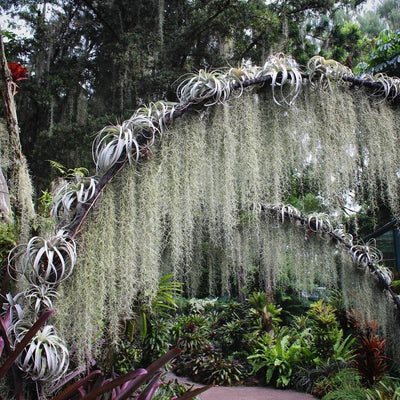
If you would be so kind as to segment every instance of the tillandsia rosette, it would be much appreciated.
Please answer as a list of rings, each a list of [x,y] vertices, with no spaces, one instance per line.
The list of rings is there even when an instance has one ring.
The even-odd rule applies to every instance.
[[[337,61],[332,59],[326,59],[321,56],[314,56],[308,61],[307,66],[307,72],[309,80],[312,85],[317,85],[323,88],[331,88],[332,82],[339,81],[344,84],[345,83],[343,79],[345,77],[355,77],[351,69]]]
[[[293,104],[300,92],[303,80],[302,73],[298,64],[293,58],[280,53],[280,54],[269,57],[265,63],[260,74],[262,76],[271,76],[271,84],[274,102],[279,105],[285,104],[289,106]],[[276,86],[280,88],[278,98],[275,90]],[[284,92],[283,88],[289,86],[289,92]]]
[[[57,285],[69,277],[73,270],[76,260],[76,244],[74,240],[64,234],[61,230],[59,233],[47,239],[37,236],[33,237],[25,244],[21,244],[17,246],[10,252],[8,268],[11,273],[15,272],[19,275],[24,276],[28,282],[34,285],[40,284],[49,285]]]
[[[69,353],[65,343],[57,334],[55,328],[51,325],[46,325],[40,330],[39,330],[27,346],[18,357],[17,362],[18,367],[28,376],[34,381],[53,382],[62,377],[67,370],[69,365]],[[23,324],[19,324],[16,334],[15,345],[19,343],[28,331],[30,327]]]
[[[59,222],[70,222],[74,217],[80,205],[85,203],[92,199],[96,192],[96,186],[99,180],[95,177],[84,177],[76,176],[73,181],[69,181],[59,186],[55,191],[53,197],[53,205],[49,214]]]
[[[177,96],[181,104],[192,103],[196,104],[199,103],[204,103],[205,106],[211,106],[219,103],[223,103],[230,97],[231,91],[231,81],[224,71],[215,71],[209,72],[205,70],[200,70],[198,74],[190,74],[179,84],[177,91]]]

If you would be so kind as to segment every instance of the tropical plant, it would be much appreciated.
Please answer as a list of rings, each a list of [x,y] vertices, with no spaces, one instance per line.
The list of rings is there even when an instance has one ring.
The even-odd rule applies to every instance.
[[[400,400],[400,378],[385,377],[374,385],[374,387],[367,390],[367,395],[366,400]]]
[[[45,325],[42,329],[37,332],[28,345],[19,355],[16,361],[17,365],[28,377],[34,381],[51,382],[57,380],[64,375],[68,368],[69,364],[69,352],[64,342],[57,334],[54,327],[50,325]],[[18,325],[18,333],[15,339],[15,347],[23,340],[31,328]]]
[[[244,374],[244,368],[239,361],[232,359],[227,359],[217,352],[214,353],[197,357],[194,361],[193,372],[193,378],[197,381],[209,384],[226,385],[233,385],[243,380]]]
[[[349,68],[337,61],[332,59],[326,59],[321,56],[314,56],[308,61],[307,66],[307,73],[310,81],[312,85],[318,84],[321,88],[331,89],[334,82],[340,81],[344,82],[343,79],[345,77],[353,77],[354,75],[350,68]]]
[[[260,75],[263,76],[267,76],[271,77],[271,83],[274,102],[280,105],[285,104],[289,106],[293,104],[300,92],[303,80],[302,73],[298,64],[292,57],[279,53],[278,54],[270,56],[266,61],[261,70]],[[287,83],[291,89],[286,93],[282,90]],[[275,91],[276,87],[280,88],[279,93],[279,97],[276,96]]]
[[[321,399],[326,400],[365,400],[366,398],[366,390],[360,387],[353,387],[351,388],[339,389],[328,394]]]
[[[56,285],[68,278],[72,273],[76,260],[76,245],[74,240],[64,235],[64,232],[60,231],[57,234],[47,239],[37,236],[33,237],[25,244],[21,244],[17,246],[10,252],[9,259],[9,270],[14,271],[23,276],[33,285],[39,284]]]
[[[357,369],[366,382],[371,385],[376,383],[387,373],[387,358],[384,353],[386,340],[377,335],[374,327],[370,330],[360,332],[358,337],[359,341],[356,350],[356,355],[354,360],[354,364]]]
[[[174,324],[171,330],[173,339],[175,345],[182,349],[183,353],[194,354],[202,350],[205,344],[209,343],[209,335],[210,331],[209,322],[206,316],[205,316],[195,314],[187,316],[179,317]]]
[[[385,73],[388,75],[399,76],[400,68],[400,63],[399,59],[400,51],[400,32],[388,29],[381,31],[371,50],[371,55],[368,61],[364,65],[360,66],[364,71],[374,74],[381,73]]]
[[[75,176],[73,181],[70,180],[56,189],[53,195],[53,205],[50,212],[50,215],[60,220],[69,222],[78,211],[80,206],[81,205],[92,199],[96,192],[96,186],[98,182],[98,179],[94,177],[87,177]]]
[[[23,391],[22,382],[16,375],[15,368],[20,361],[24,353],[27,357],[26,349],[35,336],[48,319],[55,310],[46,310],[35,323],[19,335],[17,340],[10,341],[10,332],[14,329],[15,321],[20,320],[22,310],[17,304],[13,304],[13,299],[9,296],[9,301],[5,312],[0,318],[0,354],[3,358],[3,363],[0,367],[0,380],[5,378],[6,374],[10,371],[14,379],[14,393],[16,397],[21,397]],[[51,364],[59,357],[50,351],[47,358],[42,365],[42,356],[39,352],[32,356],[37,364],[44,368],[41,372],[43,377],[49,372],[59,368],[58,365]],[[63,364],[61,369],[65,368],[65,364]]]
[[[104,394],[111,392],[112,398],[121,399],[133,398],[137,400],[145,399],[152,400],[158,388],[162,385],[162,381],[160,380],[161,370],[165,364],[175,357],[180,354],[180,349],[172,349],[155,361],[145,369],[139,369],[120,376],[115,376],[107,378],[98,370],[93,371],[83,378],[73,383],[67,382],[60,383],[53,391],[58,392],[53,400],[65,400],[74,399],[78,393],[82,395],[88,400],[93,400],[97,399]],[[180,400],[191,399],[209,388],[209,386],[205,386],[185,393],[175,399]],[[71,379],[76,377],[72,375]]]
[[[276,337],[272,338],[267,334],[258,340],[255,353],[248,357],[253,367],[252,374],[261,370],[265,370],[265,381],[267,384],[273,382],[279,387],[287,387],[291,382],[292,374],[295,367],[302,362],[311,361],[312,354],[301,336],[294,337],[290,333],[288,327],[282,327],[280,331],[276,334]]]
[[[221,71],[217,71],[209,72],[205,70],[200,70],[198,74],[191,74],[185,77],[178,87],[177,92],[177,96],[181,104],[198,103],[204,103],[205,106],[211,106],[215,104],[225,102],[229,97],[231,93],[231,84],[225,73]]]
[[[183,283],[171,281],[173,274],[168,274],[160,278],[157,290],[154,295],[150,303],[151,304],[146,303],[142,304],[138,307],[139,327],[141,336],[143,340],[146,338],[149,328],[151,328],[152,321],[163,317],[170,318],[170,312],[178,307],[176,300],[181,294],[183,290],[182,289]],[[131,335],[133,335],[133,329],[131,329]]]
[[[270,301],[265,293],[261,292],[256,292],[251,294],[247,300],[249,303],[256,311],[259,315],[261,319],[261,324],[262,330],[266,332],[270,332],[276,324],[283,321],[279,317],[281,313],[282,309],[277,307]]]
[[[340,346],[340,340],[343,336],[343,332],[340,328],[336,319],[335,310],[330,304],[326,304],[323,299],[311,304],[309,311],[306,312],[309,319],[309,325],[311,329],[311,338],[315,355],[323,359],[327,359],[332,357],[334,353],[334,345]]]
[[[177,398],[185,394],[193,388],[193,385],[186,383],[179,383],[177,379],[169,380],[170,381],[163,380],[161,384],[158,388],[152,400],[169,400]]]

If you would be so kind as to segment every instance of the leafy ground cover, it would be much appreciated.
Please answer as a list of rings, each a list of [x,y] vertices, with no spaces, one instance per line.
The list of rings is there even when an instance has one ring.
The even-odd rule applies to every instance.
[[[355,313],[349,313],[340,308],[340,301],[337,292],[313,302],[279,294],[274,297],[281,301],[279,305],[262,292],[252,292],[244,302],[218,299],[189,299],[168,297],[161,311],[147,313],[145,332],[142,324],[142,343],[125,341],[124,356],[116,355],[121,371],[129,363],[138,365],[144,360],[148,363],[171,347],[179,347],[183,352],[171,364],[171,369],[178,375],[185,376],[196,382],[207,384],[230,385],[268,385],[280,388],[290,388],[311,393],[323,399],[400,399],[400,383],[397,364],[387,356],[385,340],[379,335],[379,328],[375,323],[367,321],[359,322]],[[164,304],[158,297],[158,305]],[[161,297],[166,293],[161,291]]]

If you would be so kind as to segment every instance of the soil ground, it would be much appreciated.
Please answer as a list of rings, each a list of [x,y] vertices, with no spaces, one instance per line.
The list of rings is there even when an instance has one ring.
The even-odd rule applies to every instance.
[[[233,387],[217,386],[207,390],[199,396],[201,400],[315,400],[317,398],[309,394],[296,392],[291,390],[280,390],[275,388],[251,386],[252,387],[239,386]],[[167,380],[173,380],[177,379],[179,383],[187,383],[194,384],[186,378],[178,377],[171,373],[167,374]],[[203,386],[195,383],[194,386],[197,387]]]

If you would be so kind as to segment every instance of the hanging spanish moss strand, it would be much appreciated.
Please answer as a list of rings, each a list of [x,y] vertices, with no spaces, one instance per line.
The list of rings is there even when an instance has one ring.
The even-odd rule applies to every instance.
[[[73,277],[67,282],[55,303],[57,323],[61,333],[68,343],[73,344],[75,352],[74,356],[78,364],[89,363],[94,358],[102,359],[104,341],[114,337],[118,338],[120,334],[118,330],[108,331],[116,327],[109,323],[112,319],[108,305],[113,303],[116,288],[115,283],[118,263],[115,256],[116,248],[116,234],[118,225],[116,217],[114,187],[110,187],[105,193],[102,200],[105,207],[100,207],[93,213],[81,239],[81,249]],[[119,313],[115,309],[113,313]]]

